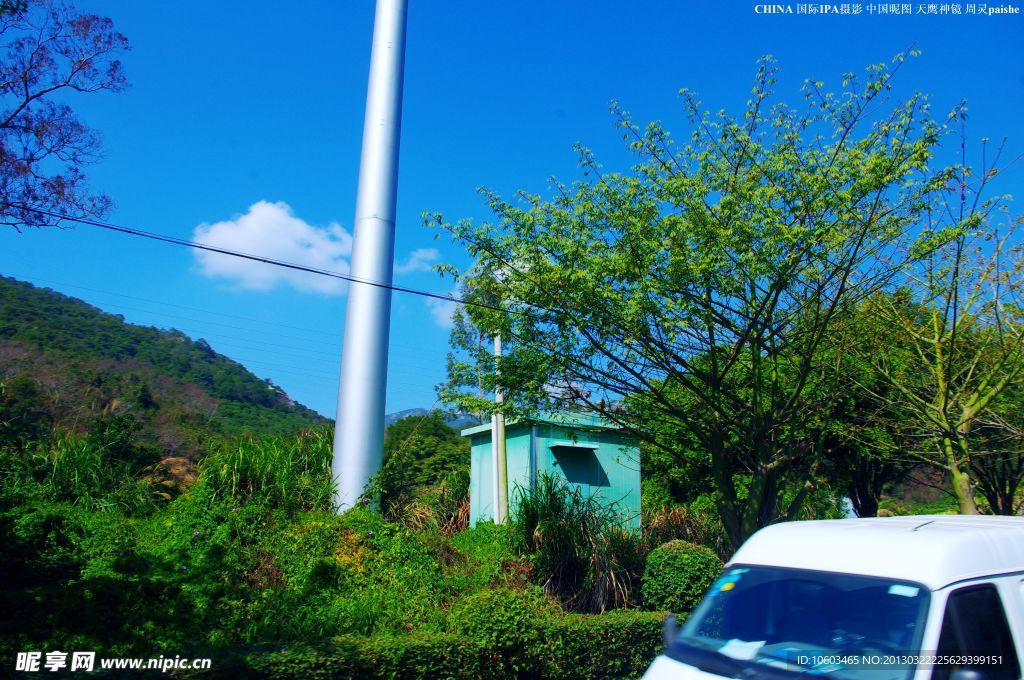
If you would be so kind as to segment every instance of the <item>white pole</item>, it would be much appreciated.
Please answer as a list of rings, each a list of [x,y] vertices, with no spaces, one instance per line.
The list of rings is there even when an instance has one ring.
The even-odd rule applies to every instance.
[[[491,419],[491,440],[492,444],[491,448],[492,486],[492,520],[496,523],[501,523],[499,512],[499,478],[498,467],[499,469],[498,436],[498,414],[492,414]]]
[[[508,492],[505,429],[505,423],[503,414],[498,413],[494,415],[494,423],[492,427],[493,440],[496,444],[495,449],[495,455],[497,486],[495,519],[496,523],[506,523],[508,513]],[[494,339],[494,352],[497,359],[503,355],[500,335],[496,335]],[[503,395],[500,389],[495,390],[495,400],[498,405],[503,404]]]
[[[377,0],[372,44],[356,207],[351,275],[357,279],[390,285],[392,281],[395,220],[407,8],[407,0]],[[332,472],[338,486],[336,501],[339,513],[357,504],[364,493],[368,482],[381,469],[391,298],[390,289],[353,281],[349,286],[340,377]]]

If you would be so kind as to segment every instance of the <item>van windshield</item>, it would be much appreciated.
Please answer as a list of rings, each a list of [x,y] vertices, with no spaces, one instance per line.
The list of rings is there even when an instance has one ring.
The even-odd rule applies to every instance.
[[[732,676],[747,668],[760,671],[762,675],[783,677],[793,674],[827,675],[837,678],[906,679],[914,671],[914,655],[919,649],[930,593],[920,584],[853,575],[758,566],[732,566],[715,582],[699,606],[695,609],[666,653],[672,658],[718,674]]]

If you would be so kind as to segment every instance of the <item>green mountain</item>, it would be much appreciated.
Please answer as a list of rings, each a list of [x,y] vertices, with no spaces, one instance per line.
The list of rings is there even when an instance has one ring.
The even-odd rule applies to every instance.
[[[42,439],[59,430],[88,433],[109,428],[114,420],[165,455],[195,456],[213,439],[238,435],[289,434],[330,421],[288,397],[279,387],[250,373],[244,366],[214,351],[204,339],[194,341],[180,331],[134,325],[75,298],[0,275],[0,447]]]

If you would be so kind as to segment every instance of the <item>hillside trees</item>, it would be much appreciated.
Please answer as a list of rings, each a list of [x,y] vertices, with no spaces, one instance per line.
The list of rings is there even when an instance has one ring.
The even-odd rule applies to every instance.
[[[175,455],[197,454],[210,442],[226,435],[286,435],[327,422],[322,416],[292,400],[280,389],[255,376],[238,363],[178,331],[131,325],[82,301],[0,275],[0,448],[20,446],[45,439],[60,429],[84,434],[106,415],[134,415],[138,421],[138,439]]]
[[[101,145],[98,133],[84,124],[68,103],[67,93],[119,92],[128,86],[118,55],[129,48],[126,37],[115,30],[110,19],[80,12],[62,0],[31,0],[27,2],[4,3],[0,16],[0,191],[0,225],[37,227],[59,225],[60,219],[46,212],[65,214],[74,217],[98,217],[109,209],[110,198],[89,192],[82,167],[96,159]]]
[[[461,275],[465,288],[499,288],[504,312],[470,306],[464,312],[476,327],[501,336],[508,352],[496,362],[482,346],[459,346],[443,398],[474,412],[482,406],[476,386],[458,382],[480,369],[484,391],[503,390],[507,414],[576,405],[599,413],[640,435],[648,445],[659,445],[651,423],[678,422],[707,454],[723,523],[736,546],[761,526],[796,514],[818,485],[832,407],[841,385],[830,333],[855,302],[889,283],[915,241],[936,192],[952,178],[952,170],[930,167],[945,126],[932,120],[926,98],[918,93],[890,103],[891,80],[905,59],[901,54],[892,64],[869,67],[865,81],[847,73],[838,94],[825,93],[822,83],[807,81],[801,108],[773,102],[776,69],[769,59],[760,64],[753,93],[742,116],[708,113],[689,91],[682,94],[692,133],[679,145],[659,123],[640,128],[619,108],[613,110],[637,163],[628,174],[607,173],[588,150],[580,148],[581,182],[554,184],[551,200],[523,193],[515,203],[488,192],[492,223],[447,222],[439,215],[429,216],[477,259],[474,269]]]

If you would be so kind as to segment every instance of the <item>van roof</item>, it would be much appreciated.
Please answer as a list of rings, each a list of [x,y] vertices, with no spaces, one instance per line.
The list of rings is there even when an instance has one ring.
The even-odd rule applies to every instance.
[[[919,515],[898,517],[786,522],[767,527],[757,532],[741,546],[728,564],[752,564],[858,574],[919,582],[934,591],[955,582],[1000,573],[1024,572],[1024,517],[1005,517],[950,515]]]

